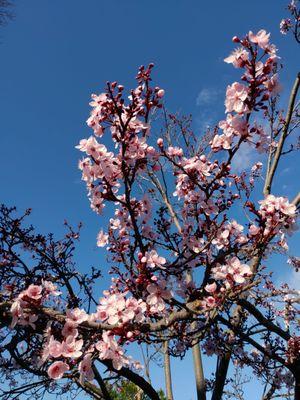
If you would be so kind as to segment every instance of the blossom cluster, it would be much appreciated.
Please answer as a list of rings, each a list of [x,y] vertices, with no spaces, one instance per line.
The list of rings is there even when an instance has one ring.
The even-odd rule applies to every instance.
[[[277,232],[286,230],[290,229],[294,226],[296,213],[296,206],[288,201],[288,199],[284,197],[276,197],[270,194],[265,199],[260,201],[260,208],[259,213],[263,219],[265,226],[263,234],[266,236],[271,233],[273,234]]]
[[[17,323],[18,324],[24,326],[30,325],[34,330],[36,326],[35,323],[38,319],[38,315],[30,311],[31,305],[40,306],[43,301],[47,300],[51,296],[58,296],[62,293],[57,290],[56,285],[49,281],[45,281],[40,285],[31,284],[17,296],[13,302],[10,310],[12,317],[11,328],[15,327]]]
[[[244,227],[236,222],[235,220],[234,220],[222,226],[222,228],[217,232],[216,237],[212,240],[212,244],[214,244],[218,250],[225,248],[223,247],[228,247],[230,241],[233,241],[233,243],[237,243],[242,244],[247,242],[248,240],[246,236],[242,233],[244,229]]]
[[[295,34],[296,40],[299,41],[299,36],[298,32],[300,17],[299,1],[297,0],[292,0],[287,7],[290,13],[290,18],[285,18],[281,20],[280,25],[280,32],[285,36],[288,32],[293,31]]]
[[[246,37],[242,39],[234,37],[233,41],[240,44],[240,47],[224,60],[227,63],[231,64],[236,68],[240,68],[244,70],[244,74],[241,78],[243,82],[235,82],[227,87],[225,103],[226,120],[220,121],[219,127],[223,132],[221,135],[217,134],[213,137],[211,144],[212,150],[216,152],[220,150],[231,150],[235,144],[238,146],[243,140],[253,144],[255,139],[255,147],[261,150],[268,144],[268,136],[264,131],[262,127],[256,125],[250,126],[250,114],[254,111],[265,108],[265,103],[269,98],[277,95],[281,88],[278,79],[278,75],[274,71],[277,65],[276,47],[268,42],[270,35],[265,30],[261,30],[256,34],[250,31]]]
[[[212,274],[213,278],[219,281],[224,282],[226,289],[230,288],[232,284],[244,284],[247,278],[251,277],[252,273],[251,268],[246,264],[242,264],[237,257],[232,257],[226,261],[224,265],[219,264],[212,269]]]
[[[132,331],[133,323],[139,324],[145,321],[147,315],[162,314],[166,309],[165,301],[171,298],[171,291],[167,289],[165,281],[156,282],[153,276],[152,282],[147,285],[145,293],[146,301],[132,297],[125,298],[126,293],[104,291],[104,296],[99,301],[96,312],[88,315],[84,310],[77,308],[66,310],[64,323],[59,331],[60,340],[54,336],[53,331],[57,333],[57,327],[53,330],[51,326],[53,321],[49,321],[45,335],[46,340],[42,350],[41,363],[52,361],[48,369],[48,376],[53,379],[59,379],[77,363],[81,381],[92,380],[94,376],[92,369],[93,358],[97,357],[102,360],[111,360],[114,368],[118,370],[124,366],[132,365],[136,368],[140,368],[139,363],[132,360],[124,354],[124,350],[117,341],[113,332],[114,325],[119,336],[130,341],[139,334],[138,330]],[[46,281],[41,285],[29,285],[27,289],[21,292],[13,302],[11,308],[12,319],[11,328],[14,328],[17,324],[23,326],[31,326],[32,330],[36,330],[36,322],[44,304],[52,296],[58,296],[62,293],[50,282]],[[113,326],[111,331],[103,331],[99,340],[97,340],[91,347],[80,332],[81,325],[86,322],[103,322]],[[156,258],[152,252],[152,257]]]
[[[152,110],[161,107],[161,99],[164,95],[164,91],[158,87],[152,88],[148,85],[153,64],[149,64],[148,68],[140,67],[137,78],[138,86],[130,93],[128,105],[126,103],[123,94],[124,87],[114,82],[108,84],[106,93],[98,95],[93,94],[91,104],[92,110],[87,122],[88,126],[92,128],[95,136],[101,138],[109,128],[117,152],[109,151],[105,145],[99,143],[95,137],[81,140],[77,148],[88,156],[79,162],[79,167],[82,172],[82,179],[86,182],[92,209],[101,214],[106,200],[118,200],[116,196],[121,186],[120,178],[129,179],[130,174],[135,174],[145,168],[145,163],[154,164],[158,158],[158,154],[153,146],[146,144],[150,129],[150,125],[146,122],[149,114]]]
[[[138,322],[142,322],[145,318],[144,314],[147,308],[146,303],[141,299],[137,300],[132,297],[125,299],[126,293],[115,293],[111,294],[107,293],[105,297],[101,298],[97,307],[97,312],[93,315],[93,319],[108,323],[112,325],[119,324],[123,324],[134,321]]]

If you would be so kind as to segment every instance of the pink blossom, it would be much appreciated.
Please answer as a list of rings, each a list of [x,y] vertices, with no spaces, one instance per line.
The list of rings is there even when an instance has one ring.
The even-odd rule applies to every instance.
[[[193,252],[197,253],[197,254],[201,252],[204,246],[205,241],[204,240],[203,238],[198,238],[194,236],[190,237],[189,237],[186,244],[187,244],[188,247],[193,250]]]
[[[270,77],[270,79],[264,82],[264,85],[266,88],[271,94],[271,95],[276,96],[282,89],[282,87],[280,83],[279,82],[278,74],[274,74],[274,75]]]
[[[64,324],[64,326],[62,330],[62,335],[65,337],[71,336],[75,338],[76,337],[78,336],[77,324],[76,323],[69,320]]]
[[[75,336],[68,336],[63,343],[62,351],[62,355],[65,357],[75,358],[75,359],[80,357],[82,355],[82,351],[81,351],[83,344],[83,340],[75,340]]]
[[[157,145],[160,147],[164,146],[163,145],[163,139],[162,138],[158,138],[157,141]]]
[[[202,346],[207,356],[211,356],[218,353],[218,350],[216,341],[212,340],[211,338],[207,338],[204,342]]]
[[[48,374],[51,379],[56,379],[54,380],[60,379],[62,378],[65,372],[69,370],[69,366],[65,362],[59,361],[57,361],[50,365],[50,366],[48,369]]]
[[[228,260],[226,264],[217,266],[212,269],[213,277],[217,280],[222,280],[226,281],[229,277],[235,282],[240,284],[244,283],[246,279],[252,275],[250,267],[246,264],[241,264],[240,260],[236,257],[232,257],[232,258]]]
[[[12,304],[10,310],[12,317],[12,321],[10,327],[13,328],[15,327],[18,322],[19,318],[21,318],[23,315],[23,309],[21,304],[21,299],[16,299]]]
[[[265,49],[268,47],[269,41],[270,33],[268,33],[264,30],[263,29],[257,32],[259,33],[255,34],[251,31],[250,31],[248,35],[249,39],[251,42],[256,44],[263,49]]]
[[[182,165],[187,173],[191,173],[195,172],[207,177],[211,175],[211,167],[209,163],[204,155],[199,156],[201,157],[197,156],[190,158],[185,158],[183,161]]]
[[[255,225],[252,224],[249,228],[249,235],[254,236],[255,236],[260,232],[260,228]]]
[[[67,321],[73,322],[77,324],[80,324],[88,319],[88,317],[85,311],[78,308],[74,308],[76,309],[68,309],[66,312]]]
[[[279,211],[288,216],[294,217],[296,212],[296,206],[288,201],[288,199],[284,197],[274,197],[276,196],[270,194],[263,200],[259,202],[261,205],[261,211],[262,215],[266,215],[266,213],[273,213],[277,211]]]
[[[214,293],[216,291],[217,287],[216,283],[214,281],[213,283],[209,284],[206,285],[204,289],[206,290],[206,292],[210,293]]]
[[[53,336],[51,336],[48,345],[48,354],[52,357],[57,358],[61,356],[63,351],[63,347],[62,343],[56,340],[55,340]]]
[[[216,237],[212,240],[212,244],[213,244],[218,248],[216,249],[221,249],[229,245],[230,241],[230,240],[240,244],[244,243],[248,240],[246,236],[242,234],[243,229],[244,229],[242,225],[238,224],[235,220],[231,220],[233,221],[229,222],[220,229],[217,233]]]
[[[291,19],[287,18],[286,19],[282,19],[280,23],[280,32],[284,35],[286,35],[288,31],[292,28],[293,25],[292,24]]]
[[[147,135],[150,127],[146,122],[141,120],[136,117],[132,117],[134,118],[131,118],[128,126],[129,130],[134,132],[136,133],[141,132],[145,132]],[[126,116],[126,120],[128,117],[129,116]],[[124,122],[126,122],[125,119]],[[143,142],[144,144],[144,141]]]
[[[78,369],[80,373],[80,379],[82,383],[84,380],[91,381],[94,379],[94,374],[92,368],[92,361],[91,354],[86,354],[83,359],[79,364]]]
[[[109,324],[113,325],[118,324],[123,324],[134,319],[139,322],[140,322],[144,319],[144,315],[143,315],[146,310],[146,305],[141,299],[137,300],[135,298],[131,297],[125,300],[124,294],[114,294],[110,295],[107,295],[100,300],[100,303],[97,308],[96,318],[102,321],[106,320]]]
[[[160,99],[161,98],[164,96],[165,92],[163,89],[159,89],[157,93],[157,95]]]
[[[276,197],[273,195],[268,195],[264,200],[260,201],[260,208],[259,212],[262,217],[265,221],[265,228],[263,233],[266,237],[272,230],[274,234],[275,233],[287,231],[290,232],[295,228],[295,224],[296,206],[288,201],[288,199],[284,197]],[[284,244],[284,242],[282,241],[277,244]]]
[[[288,199],[283,197],[278,197],[278,209],[284,214],[291,217],[295,217],[296,213],[296,209],[297,209],[295,204],[289,203]]]
[[[154,283],[147,286],[147,290],[149,294],[147,297],[146,301],[150,306],[150,311],[154,313],[159,313],[164,311],[165,309],[165,301],[163,300],[167,300],[171,298],[171,293],[170,291],[166,289],[166,282],[162,280],[159,283],[155,284]]]
[[[129,360],[124,356],[124,352],[120,346],[119,347],[113,336],[108,333],[104,331],[102,335],[102,340],[96,343],[96,348],[99,352],[99,359],[108,359],[112,360],[113,367],[117,370],[120,370],[123,366],[128,364]]]
[[[25,314],[19,319],[18,324],[22,326],[30,326],[33,328],[31,329],[36,329],[36,327],[35,323],[38,319],[38,316],[34,314]]]
[[[237,115],[228,114],[226,118],[226,120],[223,120],[219,122],[219,128],[223,130],[224,134],[229,137],[233,135],[240,136],[244,136],[247,134],[248,130],[248,126],[247,121],[243,118],[241,116]]]
[[[62,293],[58,290],[57,289],[57,285],[54,284],[50,281],[43,281],[43,285],[45,292],[45,296],[51,295],[54,296],[58,296]]]
[[[205,214],[209,216],[209,215],[213,214],[217,214],[218,212],[218,207],[214,204],[213,200],[209,199],[208,200],[202,203],[201,202],[201,206]]]
[[[98,234],[97,239],[97,246],[100,247],[105,247],[108,242],[108,239],[109,235],[104,233],[102,229]]]
[[[81,151],[84,152],[86,152],[88,155],[93,156],[94,159],[98,159],[101,152],[104,147],[104,146],[99,144],[96,139],[92,136],[91,136],[87,139],[81,139],[79,145],[75,146],[77,148]]]
[[[226,101],[225,99],[226,112],[230,112],[234,111],[240,114],[245,112],[248,111],[248,107],[245,101],[247,99],[248,95],[248,88],[244,85],[238,82],[234,82],[233,84],[228,86],[226,92]]]
[[[38,300],[41,299],[42,295],[42,286],[36,285],[31,284],[23,293],[23,296],[26,296],[34,300]]]
[[[157,252],[154,250],[149,251],[151,252],[146,252],[144,256],[142,257],[141,262],[146,263],[148,267],[153,268],[157,267],[159,268],[163,268],[163,266],[166,262],[166,260],[164,257],[158,256]]]
[[[242,48],[238,48],[231,53],[228,57],[224,59],[225,62],[230,64],[231,63],[236,68],[240,68],[244,67],[245,63],[248,61],[249,57],[249,53],[245,49],[241,47]]]
[[[144,314],[147,308],[146,303],[141,299],[138,300],[132,297],[126,300],[126,312],[131,314],[129,315],[131,318],[132,313],[134,313],[134,315],[131,319],[136,318],[134,319],[138,322],[142,322],[145,318]]]
[[[224,135],[215,135],[211,143],[211,147],[214,152],[221,150],[219,149],[229,150],[231,147],[232,141],[232,137]]]
[[[172,157],[176,156],[181,157],[183,154],[183,150],[181,148],[177,147],[170,147],[172,146],[168,147],[167,151],[166,152],[168,156]]]
[[[205,298],[204,297],[203,303],[203,307],[206,308],[211,309],[209,308],[214,308],[216,305],[216,301],[214,297],[210,296],[209,296]]]

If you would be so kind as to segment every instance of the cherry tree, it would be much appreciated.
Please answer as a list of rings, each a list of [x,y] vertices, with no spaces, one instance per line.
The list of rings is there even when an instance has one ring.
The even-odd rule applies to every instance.
[[[109,267],[103,272],[111,274],[111,285],[102,293],[98,293],[102,272],[96,267],[85,273],[76,268],[73,255],[80,228],[75,229],[66,223],[66,236],[60,240],[39,234],[25,221],[31,210],[19,217],[14,209],[2,206],[0,218],[0,316],[1,340],[0,355],[1,377],[6,383],[0,390],[3,399],[12,399],[27,395],[41,399],[46,393],[75,397],[80,389],[95,399],[112,399],[108,382],[125,378],[138,387],[149,399],[157,400],[161,397],[143,373],[143,366],[129,355],[133,345],[161,346],[164,357],[167,399],[173,400],[170,366],[172,357],[184,357],[188,349],[193,349],[198,399],[240,398],[237,380],[230,390],[229,364],[250,369],[263,386],[262,399],[267,400],[278,396],[300,399],[299,292],[285,283],[277,286],[272,276],[272,263],[267,261],[276,253],[289,255],[287,268],[299,269],[299,259],[288,254],[288,238],[295,230],[300,193],[289,199],[272,191],[282,159],[297,149],[295,134],[300,123],[297,98],[300,82],[300,74],[296,77],[285,113],[280,106],[280,59],[268,33],[263,30],[232,38],[236,48],[224,61],[237,70],[237,80],[227,86],[225,98],[225,118],[202,136],[193,132],[190,119],[168,112],[164,103],[165,91],[152,83],[153,64],[139,68],[136,78],[136,87],[127,93],[123,85],[116,82],[108,82],[103,93],[92,95],[90,116],[86,122],[92,131],[91,137],[81,140],[77,147],[84,155],[79,164],[92,210],[100,216],[110,215],[108,226],[103,226],[96,239],[98,246],[105,248]],[[236,172],[233,162],[245,144],[260,154],[261,160]],[[201,352],[216,359],[215,374],[211,377],[205,375]]]

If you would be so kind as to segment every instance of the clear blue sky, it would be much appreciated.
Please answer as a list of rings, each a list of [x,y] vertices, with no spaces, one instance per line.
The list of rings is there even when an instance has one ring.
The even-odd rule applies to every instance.
[[[93,264],[104,265],[103,254],[95,246],[96,233],[103,224],[100,218],[90,210],[84,185],[80,180],[77,162],[80,156],[74,147],[80,139],[90,134],[85,122],[89,112],[89,97],[91,92],[101,92],[106,80],[117,80],[130,88],[138,66],[152,62],[156,64],[155,76],[157,84],[165,89],[167,107],[173,111],[180,109],[184,112],[194,114],[199,135],[203,126],[223,117],[223,93],[226,86],[238,78],[237,71],[222,62],[234,46],[231,41],[233,34],[241,35],[249,31],[264,28],[272,32],[272,41],[276,43],[286,67],[281,73],[284,89],[290,88],[299,67],[299,49],[293,41],[280,35],[278,26],[281,18],[286,15],[286,0],[226,0],[205,1],[195,0],[118,0],[27,0],[16,2],[15,12],[16,18],[0,31],[0,108],[1,112],[0,127],[0,201],[21,209],[33,207],[32,222],[44,232],[61,232],[64,218],[73,223],[83,221],[85,226],[77,258],[81,269]],[[191,359],[183,363],[175,362],[174,369],[175,394],[177,400],[195,399]],[[292,180],[291,170],[287,170],[278,188],[291,197],[297,192]],[[155,372],[156,382],[161,383],[160,370]],[[206,101],[205,93],[210,95]]]

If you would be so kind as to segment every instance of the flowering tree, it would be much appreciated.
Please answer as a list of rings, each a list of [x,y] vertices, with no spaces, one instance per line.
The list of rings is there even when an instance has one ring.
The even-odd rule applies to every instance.
[[[225,102],[226,118],[200,138],[192,132],[188,119],[168,114],[163,104],[164,90],[152,84],[152,65],[139,67],[136,86],[126,97],[122,84],[108,82],[104,94],[92,95],[91,114],[87,122],[94,135],[82,140],[77,147],[85,156],[79,163],[92,208],[98,215],[111,214],[109,224],[100,231],[97,238],[97,246],[106,248],[112,281],[99,300],[98,284],[101,274],[97,268],[82,274],[76,267],[72,257],[79,232],[66,224],[67,234],[62,240],[37,234],[24,220],[29,211],[19,218],[13,209],[2,207],[0,221],[1,265],[0,276],[1,356],[0,360],[2,379],[7,382],[2,389],[2,399],[16,398],[27,393],[40,399],[46,392],[75,396],[79,388],[95,399],[113,399],[102,370],[112,378],[125,378],[138,386],[149,399],[158,400],[160,395],[143,376],[140,363],[129,357],[127,346],[131,343],[162,344],[165,358],[167,400],[173,399],[170,372],[170,356],[181,357],[192,347],[196,369],[198,399],[205,399],[209,391],[213,400],[221,399],[223,395],[237,397],[226,390],[229,364],[250,368],[265,387],[262,398],[266,400],[279,395],[300,399],[300,340],[297,324],[299,294],[286,284],[276,287],[266,261],[273,253],[287,253],[287,238],[294,230],[300,195],[289,199],[273,193],[272,189],[281,157],[297,149],[293,136],[300,123],[297,96],[300,83],[300,74],[296,77],[286,112],[279,109],[278,104],[281,87],[278,76],[279,65],[276,47],[269,42],[270,36],[264,29],[256,33],[250,32],[243,38],[234,37],[233,42],[239,46],[224,61],[242,72],[240,79],[227,87]],[[261,154],[266,163],[257,162],[240,172],[234,171],[233,162],[245,143]],[[206,379],[202,366],[199,342],[204,354],[216,356],[215,376]],[[300,259],[291,256],[288,261],[297,271]]]

